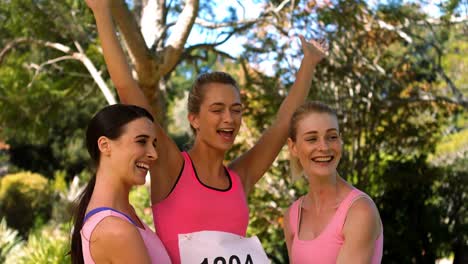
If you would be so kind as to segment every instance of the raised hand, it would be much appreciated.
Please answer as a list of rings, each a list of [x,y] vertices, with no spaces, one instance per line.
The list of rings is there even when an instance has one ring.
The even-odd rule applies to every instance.
[[[316,41],[314,40],[306,41],[303,35],[299,35],[304,55],[304,57],[310,59],[313,63],[317,63],[327,56],[328,49],[328,45],[325,39],[323,39]]]

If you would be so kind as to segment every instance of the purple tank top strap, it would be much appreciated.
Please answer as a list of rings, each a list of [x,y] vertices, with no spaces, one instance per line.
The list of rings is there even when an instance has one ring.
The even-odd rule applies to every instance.
[[[130,217],[123,213],[114,209],[105,207],[100,207],[90,211],[86,216],[84,224],[81,230],[83,256],[85,264],[95,264],[90,251],[90,240],[92,233],[98,224],[105,218],[110,216],[119,218],[135,225],[140,234],[141,238],[142,238],[148,253],[151,259],[151,263],[171,263],[170,259],[164,246],[158,237],[154,233],[145,223],[141,221],[144,229],[139,228]]]
[[[105,218],[111,216],[117,217],[123,220],[131,223],[135,225],[134,223],[129,217],[122,213],[116,210],[112,210],[108,209],[97,210],[93,209],[86,216],[82,228],[81,232],[84,238],[88,240],[90,239],[92,233],[97,225]],[[104,207],[99,207],[101,208],[97,208],[95,209],[100,209]]]
[[[138,226],[129,216],[124,213],[112,208],[108,207],[97,207],[88,212],[85,216],[83,222],[84,223],[92,216],[100,212],[105,211],[111,211],[116,213],[119,215],[118,217],[128,221],[133,224],[133,225]],[[120,217],[122,216],[126,217],[124,218]]]

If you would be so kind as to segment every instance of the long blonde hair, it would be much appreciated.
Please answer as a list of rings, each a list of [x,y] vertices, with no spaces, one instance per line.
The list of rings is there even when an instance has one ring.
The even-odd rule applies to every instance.
[[[289,130],[289,139],[296,143],[296,138],[297,128],[301,120],[310,114],[315,113],[324,113],[329,114],[333,116],[338,119],[336,111],[327,105],[321,102],[317,101],[307,101],[296,109],[292,116],[290,123]],[[293,156],[290,152],[290,168],[291,174],[293,181],[298,180],[303,174],[303,168],[298,158]]]

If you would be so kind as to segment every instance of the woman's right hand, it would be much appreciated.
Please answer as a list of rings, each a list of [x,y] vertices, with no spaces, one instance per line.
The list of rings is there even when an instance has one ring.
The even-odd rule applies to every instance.
[[[299,35],[300,41],[301,41],[302,49],[304,54],[304,58],[307,58],[315,64],[315,65],[319,63],[322,59],[326,57],[328,52],[328,44],[326,40],[322,39],[318,41],[313,40],[307,41],[304,37],[303,35]]]

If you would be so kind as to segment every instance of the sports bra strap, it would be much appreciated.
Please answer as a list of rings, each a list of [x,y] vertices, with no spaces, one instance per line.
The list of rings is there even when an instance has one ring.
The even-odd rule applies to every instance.
[[[83,223],[84,223],[92,216],[100,212],[109,210],[117,213],[123,216],[129,220],[132,224],[138,227],[138,226],[129,216],[124,213],[112,208],[108,207],[98,207],[94,209],[93,209],[86,214],[84,218]]]

